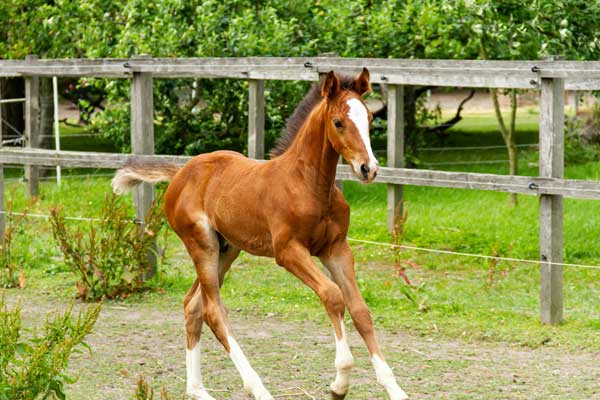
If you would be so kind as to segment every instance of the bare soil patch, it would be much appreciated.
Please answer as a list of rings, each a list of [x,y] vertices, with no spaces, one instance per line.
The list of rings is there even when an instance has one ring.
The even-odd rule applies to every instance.
[[[415,399],[600,399],[600,352],[569,352],[555,346],[532,349],[485,342],[471,343],[458,340],[442,340],[410,335],[398,330],[379,330],[379,336],[384,352],[402,387]],[[76,384],[69,386],[68,397],[74,399],[129,399],[133,393],[137,377],[142,374],[156,389],[164,385],[175,398],[183,398],[185,386],[185,363],[183,319],[179,302],[172,300],[157,305],[108,303],[104,307],[93,334],[87,339],[94,352],[75,354],[70,365],[71,373],[80,377]],[[332,330],[328,325],[308,321],[292,322],[271,316],[246,314],[243,310],[229,310],[237,339],[265,384],[277,398],[301,399],[305,398],[328,399],[327,387],[336,373],[333,364],[335,349]],[[217,399],[248,399],[234,366],[206,326],[202,337],[204,381]],[[385,395],[376,382],[365,347],[354,329],[349,328],[350,340],[356,363],[349,399],[385,399]],[[27,325],[42,322],[47,312],[64,308],[66,302],[27,292],[5,291],[8,302],[13,303],[22,296],[23,315]]]

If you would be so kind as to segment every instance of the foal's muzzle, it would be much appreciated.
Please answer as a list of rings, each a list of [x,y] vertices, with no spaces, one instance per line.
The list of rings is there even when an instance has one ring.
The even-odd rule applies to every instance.
[[[370,167],[366,164],[362,164],[360,167],[361,180],[365,183],[368,183],[373,181],[377,175],[378,169],[376,165],[372,167]]]

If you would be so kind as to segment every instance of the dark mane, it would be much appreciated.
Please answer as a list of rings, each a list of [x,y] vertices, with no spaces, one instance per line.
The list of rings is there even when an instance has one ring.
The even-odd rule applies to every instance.
[[[284,153],[291,145],[311,111],[319,104],[322,99],[321,92],[321,81],[318,84],[314,84],[296,108],[292,114],[287,120],[285,129],[277,140],[274,147],[270,152],[270,157],[274,158]],[[354,81],[354,77],[338,75],[340,85],[343,90],[348,90],[353,88]]]

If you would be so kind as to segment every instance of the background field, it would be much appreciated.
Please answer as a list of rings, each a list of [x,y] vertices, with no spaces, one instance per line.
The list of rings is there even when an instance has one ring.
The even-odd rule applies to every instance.
[[[390,248],[353,242],[360,287],[373,313],[386,354],[402,386],[415,398],[600,398],[600,301],[599,269],[564,267],[565,323],[556,327],[542,326],[538,320],[538,266],[517,262],[492,264],[485,260],[404,250],[401,257],[414,263],[406,272],[414,285],[409,287],[397,276]],[[326,398],[326,389],[334,375],[334,342],[330,326],[315,295],[270,260],[242,254],[227,277],[222,291],[243,349],[275,396],[289,398]],[[168,238],[167,260],[148,292],[106,304],[90,342],[93,352],[77,355],[71,368],[81,379],[68,390],[71,398],[123,399],[132,395],[137,374],[142,374],[156,387],[165,386],[178,398],[184,392],[184,339],[180,301],[194,279],[192,266],[179,240],[172,234]],[[409,214],[402,243],[427,248],[491,255],[494,249],[502,256],[536,260],[538,256],[538,198],[520,195],[517,208],[510,205],[507,194],[407,186],[404,193]],[[64,265],[45,220],[31,218],[19,241],[16,253],[28,279],[25,290],[2,290],[10,302],[21,300],[27,325],[40,322],[48,311],[60,309],[75,295],[74,278]],[[422,164],[438,169],[496,173],[507,173],[507,163],[484,163],[506,159],[505,149],[473,150],[450,150],[457,147],[502,145],[492,113],[469,113],[453,130],[444,145],[451,149],[422,152]],[[600,259],[600,202],[565,200],[565,262],[596,265]],[[42,198],[32,211],[45,214],[50,205],[62,204],[69,216],[94,217],[108,192],[110,176],[70,177],[58,188],[52,180],[41,185]],[[350,238],[390,243],[385,221],[385,185],[345,182],[344,191],[352,209]],[[205,382],[218,398],[246,399],[233,365],[205,328]],[[375,382],[363,344],[351,328],[357,367],[349,398],[364,399],[385,398]],[[518,115],[518,143],[537,143],[537,112],[524,109]],[[25,207],[24,185],[17,180],[20,170],[7,170],[7,195],[17,211]],[[599,179],[600,162],[566,164],[565,177],[582,179]],[[64,139],[63,149],[111,150],[109,143],[92,138]],[[537,175],[536,147],[522,148],[518,156],[522,175]],[[104,174],[110,171],[74,170],[71,174]],[[78,129],[63,129],[63,134],[80,133]]]

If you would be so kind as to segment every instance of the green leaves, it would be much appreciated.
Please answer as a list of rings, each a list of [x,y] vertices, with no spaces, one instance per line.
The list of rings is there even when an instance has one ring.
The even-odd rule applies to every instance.
[[[91,222],[87,228],[67,226],[61,207],[56,207],[50,210],[53,235],[65,258],[65,262],[79,279],[76,284],[79,297],[86,301],[98,301],[104,298],[126,297],[131,293],[145,289],[144,276],[148,270],[147,253],[152,249],[154,237],[167,225],[162,210],[162,194],[158,194],[152,208],[145,221],[146,231],[142,232],[129,216],[127,209],[115,194],[106,197],[99,222]]]
[[[70,355],[78,346],[83,344],[83,338],[90,333],[98,317],[102,304],[91,306],[79,313],[75,320],[72,315],[73,303],[63,313],[48,319],[41,330],[43,334],[35,334],[28,340],[20,342],[21,320],[20,306],[9,309],[3,297],[0,300],[0,400],[32,400],[38,398],[46,399],[50,398],[65,399],[64,387],[65,383],[74,383],[73,379],[65,375],[63,371],[67,368]]]

